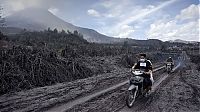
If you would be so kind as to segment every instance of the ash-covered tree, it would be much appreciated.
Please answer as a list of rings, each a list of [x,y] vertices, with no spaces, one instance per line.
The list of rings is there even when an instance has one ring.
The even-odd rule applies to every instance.
[[[3,9],[1,5],[0,7],[0,27],[4,27],[5,25],[5,18],[3,16]],[[2,32],[1,30],[0,32],[0,40],[6,39],[6,37]]]
[[[127,53],[125,54],[129,53],[130,46],[128,42],[129,41],[124,41],[122,48],[122,52]]]
[[[73,34],[78,36],[78,34],[79,34],[77,30],[76,30],[73,32],[75,33]]]
[[[3,9],[1,5],[0,7],[0,27],[4,27],[5,25],[5,18],[3,16]]]
[[[61,34],[66,34],[65,30],[63,30],[62,29]]]
[[[52,32],[51,28],[49,26],[47,30],[48,32]]]
[[[57,28],[56,28],[52,31],[57,34],[58,32]]]
[[[5,35],[0,31],[0,40],[4,40],[7,39]]]

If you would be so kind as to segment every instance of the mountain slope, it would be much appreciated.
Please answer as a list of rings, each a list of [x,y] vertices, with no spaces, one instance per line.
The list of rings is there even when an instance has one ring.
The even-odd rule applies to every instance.
[[[66,31],[68,30],[72,32],[75,30],[76,30],[83,35],[84,39],[85,39],[89,42],[102,43],[122,43],[125,41],[129,41],[130,44],[145,45],[146,45],[146,41],[148,44],[149,42],[152,43],[148,40],[137,40],[133,39],[117,38],[110,37],[99,33],[96,31],[92,29],[84,28],[76,26],[61,19],[54,15],[50,12],[48,10],[33,8],[27,8],[29,9],[22,10],[15,13],[7,17],[6,18],[7,31],[3,30],[3,32],[8,32],[11,34],[13,34],[12,30],[13,31],[17,31],[12,29],[25,29],[33,31],[39,31],[47,29],[50,27],[52,29],[56,28],[61,31],[62,29]],[[1,31],[3,29],[1,28],[0,28]]]
[[[174,43],[186,43],[184,44],[193,43],[199,43],[196,41],[189,41],[178,39],[174,40],[169,40],[169,42]]]
[[[24,28],[30,30],[34,31],[38,31],[46,29],[49,27],[52,29],[57,28],[58,30],[62,30],[62,29],[66,31],[68,30],[74,32],[72,31],[76,30],[82,34],[83,34],[84,38],[90,42],[105,43],[110,43],[116,40],[115,38],[112,38],[101,34],[94,30],[85,28],[78,27],[71,24],[62,20],[47,10],[41,9],[30,8],[25,10],[24,10],[14,13],[14,14],[7,17],[6,18],[6,23],[8,27],[14,27],[24,29]]]

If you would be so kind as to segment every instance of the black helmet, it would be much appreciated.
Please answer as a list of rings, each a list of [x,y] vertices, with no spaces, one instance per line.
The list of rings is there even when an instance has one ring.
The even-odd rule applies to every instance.
[[[146,57],[146,54],[144,53],[140,53],[140,56],[142,56]]]

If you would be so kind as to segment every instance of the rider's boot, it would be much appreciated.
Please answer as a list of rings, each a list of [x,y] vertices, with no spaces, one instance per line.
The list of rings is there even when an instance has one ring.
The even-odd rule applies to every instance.
[[[152,88],[151,86],[148,86],[146,90],[146,92],[145,97],[149,96],[151,92]]]

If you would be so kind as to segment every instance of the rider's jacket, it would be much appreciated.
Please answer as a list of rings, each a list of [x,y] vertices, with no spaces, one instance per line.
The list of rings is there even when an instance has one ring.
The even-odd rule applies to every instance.
[[[172,58],[168,58],[167,61],[168,62],[173,62],[173,59]]]
[[[148,60],[144,60],[146,61],[138,61],[134,68],[135,69],[139,69],[144,71],[147,72],[150,70],[152,70],[152,63]]]

